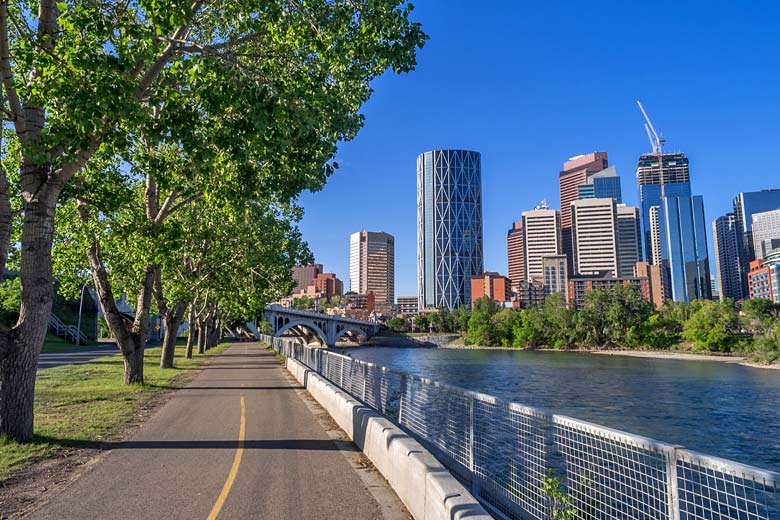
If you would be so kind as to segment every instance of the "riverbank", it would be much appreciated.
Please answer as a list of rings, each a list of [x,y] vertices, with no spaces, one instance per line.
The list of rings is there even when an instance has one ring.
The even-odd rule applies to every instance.
[[[735,364],[756,368],[775,370],[780,370],[780,364],[762,364],[751,361],[743,354],[720,354],[708,352],[674,351],[663,350],[613,349],[602,349],[580,348],[566,349],[540,348],[535,350],[547,352],[576,353],[585,353],[614,356],[623,356],[643,358],[717,362]],[[460,339],[437,347],[445,349],[474,350],[529,350],[515,347],[492,346],[488,347],[471,345],[464,345]]]

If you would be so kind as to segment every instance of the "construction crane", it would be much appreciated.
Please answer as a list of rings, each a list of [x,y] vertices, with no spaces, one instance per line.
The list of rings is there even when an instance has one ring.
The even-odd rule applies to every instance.
[[[659,181],[661,192],[661,200],[665,199],[665,194],[663,172],[663,154],[662,149],[666,141],[658,135],[649,117],[640,101],[637,99],[637,104],[645,120],[644,127],[654,153],[658,157],[659,177]]]

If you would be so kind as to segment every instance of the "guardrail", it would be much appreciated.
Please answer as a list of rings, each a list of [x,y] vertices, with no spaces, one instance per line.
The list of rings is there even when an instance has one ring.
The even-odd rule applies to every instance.
[[[607,519],[710,520],[780,520],[780,474],[687,450],[676,446],[444,384],[354,359],[322,349],[308,348],[290,339],[261,336],[262,340],[284,355],[299,361],[406,429],[430,449],[448,469],[471,488],[472,493],[498,516],[505,518],[542,520],[552,518],[553,499],[542,491],[549,470],[560,481],[573,506],[573,518],[585,520]]]

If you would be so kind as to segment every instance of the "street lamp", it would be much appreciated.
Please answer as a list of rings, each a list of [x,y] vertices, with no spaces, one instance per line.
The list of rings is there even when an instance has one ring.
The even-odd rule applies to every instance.
[[[84,284],[81,291],[78,319],[77,330],[77,344],[80,345],[81,343],[81,324],[82,312],[83,304],[84,292],[88,284]]]

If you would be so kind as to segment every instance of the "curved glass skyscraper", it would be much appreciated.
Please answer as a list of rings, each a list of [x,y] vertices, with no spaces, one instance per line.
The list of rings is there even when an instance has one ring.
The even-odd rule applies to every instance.
[[[419,155],[417,159],[417,186],[418,286],[419,308],[434,307],[454,308],[471,303],[471,277],[483,275],[483,239],[481,193],[481,157],[479,152],[462,150],[434,150]]]

